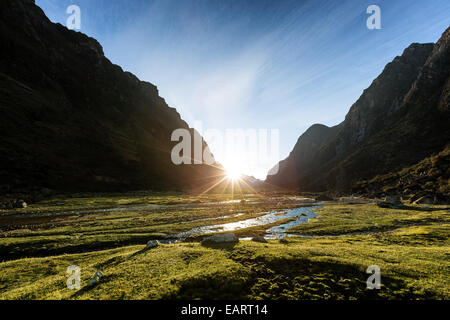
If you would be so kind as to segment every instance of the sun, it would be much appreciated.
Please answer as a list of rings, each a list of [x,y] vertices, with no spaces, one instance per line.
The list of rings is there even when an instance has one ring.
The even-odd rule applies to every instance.
[[[240,179],[242,175],[241,171],[236,167],[235,166],[231,166],[226,168],[226,174],[228,178],[229,179],[234,181]]]

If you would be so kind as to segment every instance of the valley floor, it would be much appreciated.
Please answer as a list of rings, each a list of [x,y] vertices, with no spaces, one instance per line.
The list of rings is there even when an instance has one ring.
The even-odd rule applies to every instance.
[[[246,194],[245,201],[230,201],[230,195],[206,195],[198,197],[183,195],[149,195],[137,194],[56,199],[45,201],[21,210],[0,211],[0,290],[0,299],[297,299],[450,299],[450,210],[445,206],[412,206],[405,209],[382,209],[369,201],[360,203],[353,201],[319,203],[293,196],[273,197]],[[142,250],[148,241],[154,239],[163,240],[198,227],[236,222],[259,217],[270,211],[283,212],[289,209],[312,205],[321,207],[314,209],[317,216],[306,223],[288,229],[287,241],[269,240],[267,244],[241,240],[237,245],[212,248],[202,246],[198,241],[207,235],[197,234],[189,236],[182,242],[161,244],[156,248],[146,251]],[[269,227],[291,221],[287,219],[268,225],[238,229],[233,232],[241,238],[264,235]],[[367,268],[373,265],[381,267],[381,290],[370,290],[366,288]],[[67,267],[77,265],[81,271],[81,290],[68,290],[66,283],[68,278]],[[88,282],[99,269],[104,275],[97,285],[87,286]]]

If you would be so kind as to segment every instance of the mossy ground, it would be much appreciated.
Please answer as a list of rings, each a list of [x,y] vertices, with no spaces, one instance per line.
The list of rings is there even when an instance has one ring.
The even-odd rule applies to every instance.
[[[450,213],[446,208],[432,206],[433,211],[382,209],[372,204],[349,205],[341,204],[329,204],[317,211],[319,216],[306,224],[295,228],[295,233],[310,234],[312,238],[289,238],[287,245],[273,239],[266,244],[244,241],[232,247],[206,248],[195,242],[162,245],[149,251],[141,251],[149,238],[181,231],[202,224],[211,224],[211,221],[193,221],[199,218],[219,217],[230,212],[245,213],[241,216],[221,219],[243,219],[271,209],[288,208],[294,203],[264,202],[256,204],[223,204],[212,206],[193,205],[182,208],[167,206],[150,212],[126,211],[76,216],[64,216],[43,224],[29,225],[31,231],[23,232],[24,225],[6,230],[4,221],[0,247],[7,255],[12,247],[20,257],[2,255],[4,262],[0,263],[0,299],[450,299],[450,247],[449,232]],[[78,265],[81,269],[81,290],[75,291],[66,288],[66,270],[69,265]],[[382,290],[368,290],[366,268],[372,264],[381,267]],[[101,282],[93,287],[85,286],[98,269],[105,275]],[[37,257],[54,248],[60,251],[51,256]],[[113,241],[106,246],[92,246],[98,242]],[[121,236],[140,245],[126,244]],[[365,234],[348,234],[353,232],[372,232]],[[75,241],[78,247],[74,248],[71,241]],[[240,236],[247,235],[241,229]]]

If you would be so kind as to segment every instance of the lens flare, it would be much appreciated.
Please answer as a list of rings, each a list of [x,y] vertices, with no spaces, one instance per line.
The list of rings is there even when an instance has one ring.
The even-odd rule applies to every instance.
[[[233,181],[236,180],[240,179],[242,175],[242,174],[238,167],[232,166],[226,168],[226,172],[228,179],[233,180]]]

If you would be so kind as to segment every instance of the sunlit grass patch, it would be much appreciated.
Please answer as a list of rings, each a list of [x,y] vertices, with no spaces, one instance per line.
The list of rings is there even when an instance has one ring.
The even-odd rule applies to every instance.
[[[432,206],[430,211],[386,209],[379,208],[373,204],[328,204],[317,211],[318,217],[289,231],[313,235],[309,238],[289,238],[286,244],[273,239],[266,243],[243,241],[234,246],[212,248],[202,247],[198,241],[204,236],[199,236],[189,243],[168,244],[143,252],[144,244],[151,239],[157,239],[196,227],[237,221],[255,217],[267,211],[287,209],[293,204],[291,203],[223,204],[212,206],[177,206],[149,211],[122,211],[61,216],[40,220],[19,220],[3,227],[0,240],[1,255],[12,260],[0,263],[0,299],[297,299],[448,299],[450,295],[450,274],[449,211],[442,207]],[[371,265],[377,265],[381,268],[382,290],[367,290],[366,285],[366,268]],[[74,264],[81,268],[81,291],[68,290],[66,268]],[[262,235],[271,224],[234,231],[239,236]],[[94,287],[86,287],[89,280],[99,269],[105,276]],[[281,224],[288,221],[279,221],[274,224]]]
[[[374,204],[356,204],[350,205],[334,204],[330,204],[316,211],[318,217],[309,221],[308,223],[291,228],[288,232],[315,235],[334,235],[369,232],[383,231],[404,226],[421,224],[444,223],[450,223],[450,213],[444,208],[436,206],[434,211],[427,211],[396,209],[390,209],[380,208]]]

